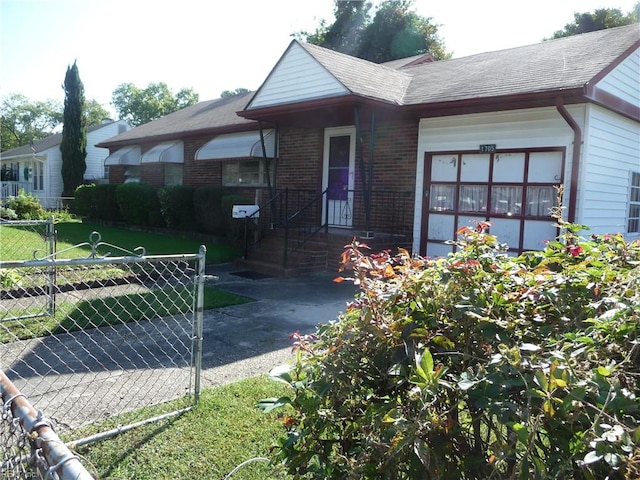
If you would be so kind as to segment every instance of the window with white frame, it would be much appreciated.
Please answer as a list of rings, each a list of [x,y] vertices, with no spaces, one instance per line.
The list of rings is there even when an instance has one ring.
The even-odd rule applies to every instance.
[[[631,172],[629,198],[629,205],[628,224],[627,233],[640,233],[640,172]]]
[[[224,162],[222,169],[222,181],[224,186],[262,186],[267,185],[267,162],[264,160],[248,160],[246,161]],[[273,162],[269,160],[268,165],[270,178],[273,179]]]

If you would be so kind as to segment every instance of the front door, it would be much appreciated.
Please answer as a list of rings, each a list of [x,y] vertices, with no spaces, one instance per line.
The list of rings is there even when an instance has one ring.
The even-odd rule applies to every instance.
[[[324,207],[329,226],[350,228],[353,222],[354,178],[355,150],[355,127],[341,127],[339,128],[330,128],[325,130],[324,152],[323,190],[327,190],[328,200]]]

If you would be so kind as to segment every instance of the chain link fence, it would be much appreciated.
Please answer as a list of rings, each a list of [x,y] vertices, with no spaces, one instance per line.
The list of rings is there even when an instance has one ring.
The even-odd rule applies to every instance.
[[[60,439],[53,428],[50,420],[32,406],[27,399],[0,370],[0,395],[1,401],[0,444],[4,446],[0,466],[0,479],[62,479],[89,480],[93,478],[80,461]]]
[[[87,259],[59,259],[63,252],[57,252],[45,258],[22,261],[0,261],[0,271],[13,271],[13,277],[0,288],[0,368],[15,388],[46,414],[75,446],[111,436],[114,432],[109,430],[84,438],[77,438],[74,432],[78,427],[125,413],[130,426],[177,414],[190,408],[197,402],[200,389],[200,377],[205,248],[197,254],[146,256],[143,250],[120,257],[98,257],[98,248],[108,247],[112,251],[119,247],[102,242],[95,231],[89,243],[93,254]],[[0,436],[1,448],[14,449],[17,441],[10,434]],[[119,425],[116,434],[128,428]],[[10,423],[3,416],[3,424]]]
[[[46,220],[8,220],[0,219],[0,260],[29,260],[37,257],[41,258],[51,255],[55,250],[55,235],[54,220],[53,216]]]

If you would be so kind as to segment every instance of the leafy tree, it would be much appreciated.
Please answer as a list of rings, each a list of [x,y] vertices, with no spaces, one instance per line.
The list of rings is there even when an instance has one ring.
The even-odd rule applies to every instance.
[[[23,95],[15,93],[3,97],[0,117],[1,135],[0,144],[3,151],[32,143],[51,135],[54,129],[62,123],[62,105],[54,100],[40,101],[32,101]]]
[[[62,102],[50,99],[43,101],[33,101],[21,94],[13,93],[6,96],[2,99],[0,118],[1,136],[0,143],[2,151],[4,151],[32,143],[52,135],[62,124],[64,107]],[[103,119],[111,116],[109,112],[95,100],[86,101],[85,116],[87,125],[99,124]]]
[[[120,118],[126,120],[134,127],[154,120],[188,106],[195,104],[199,101],[199,96],[191,89],[182,88],[175,96],[164,82],[152,83],[142,90],[131,83],[123,83],[116,88],[112,95],[112,102]]]
[[[450,58],[450,54],[446,52],[444,44],[437,34],[438,25],[433,23],[431,17],[422,17],[412,10],[415,0],[385,0],[378,5],[373,18],[370,14],[371,3],[360,1],[336,1],[334,10],[335,22],[329,25],[323,20],[314,33],[300,32],[294,36],[302,40],[337,51],[378,63],[429,52],[435,59]]]
[[[627,25],[638,22],[638,13],[640,9],[640,3],[638,1],[631,12],[624,14],[619,9],[613,8],[607,8],[597,9],[590,13],[574,13],[574,22],[565,25],[563,30],[559,30],[555,32],[552,38],[560,38],[600,30]]]
[[[359,57],[378,63],[406,57],[418,54],[429,53],[435,58],[448,58],[443,44],[437,34],[438,25],[431,23],[432,19],[420,16],[411,10],[413,0],[386,0],[380,4],[372,21],[365,29],[360,47]]]
[[[86,102],[85,107],[85,118],[87,127],[88,126],[101,124],[104,119],[111,117],[111,115],[99,102],[93,99]]]
[[[320,26],[313,33],[303,32],[297,36],[310,43],[322,46],[329,49],[352,55],[358,55],[362,33],[365,27],[371,20],[369,13],[371,6],[371,2],[357,1],[336,1],[334,8],[334,12],[335,22],[328,26],[325,20],[321,20]]]
[[[226,90],[221,93],[220,97],[223,98],[231,97],[237,95],[250,92],[250,90],[245,88],[239,87],[241,88],[237,88],[234,90]]]
[[[63,128],[60,147],[62,159],[63,196],[73,196],[76,189],[82,183],[86,167],[85,159],[87,154],[86,148],[87,138],[86,120],[84,115],[85,109],[84,87],[80,77],[75,60],[73,65],[67,69],[63,86],[65,93]]]

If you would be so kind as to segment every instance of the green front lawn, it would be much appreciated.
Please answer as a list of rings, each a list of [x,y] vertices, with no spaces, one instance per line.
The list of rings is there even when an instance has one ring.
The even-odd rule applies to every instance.
[[[286,386],[260,376],[217,388],[203,390],[199,405],[193,410],[172,419],[139,427],[110,439],[79,448],[80,459],[85,467],[98,478],[111,480],[184,479],[222,479],[241,463],[251,459],[269,457],[270,448],[284,431],[282,421],[274,411],[266,415],[256,408],[257,401],[266,397],[277,397],[289,393]],[[293,478],[284,473],[281,467],[262,460],[248,463],[231,476],[231,480],[284,480]],[[74,438],[91,435],[127,423],[126,416],[92,425],[74,433]]]
[[[140,246],[144,247],[147,255],[174,254],[194,254],[199,252],[200,245],[204,244],[207,249],[206,257],[207,263],[223,263],[231,261],[240,255],[239,249],[224,243],[210,242],[204,242],[191,238],[186,238],[163,234],[151,233],[95,224],[87,222],[67,222],[56,224],[58,244],[58,250],[76,245],[83,242],[88,242],[92,231],[100,232],[102,242],[108,243],[131,251]],[[119,256],[118,250],[112,250],[112,256]],[[111,251],[108,247],[103,247],[99,252]],[[90,247],[85,247],[83,251],[90,253]]]
[[[228,244],[210,241],[206,242],[191,238],[131,230],[85,222],[70,221],[55,224],[57,235],[57,251],[65,251],[58,258],[79,258],[86,257],[91,254],[91,247],[87,245],[77,249],[67,250],[76,245],[89,242],[92,232],[97,231],[101,237],[101,241],[130,251],[140,246],[144,247],[147,255],[174,254],[194,254],[199,252],[199,247],[203,244],[207,247],[206,258],[207,263],[223,263],[231,261],[240,255],[239,249]],[[33,252],[37,250],[37,257],[45,256],[47,248],[44,238],[31,227],[17,227],[3,225],[0,229],[0,261],[33,259]],[[112,256],[121,256],[125,253],[110,246],[103,246],[98,249],[99,256],[108,253]]]

